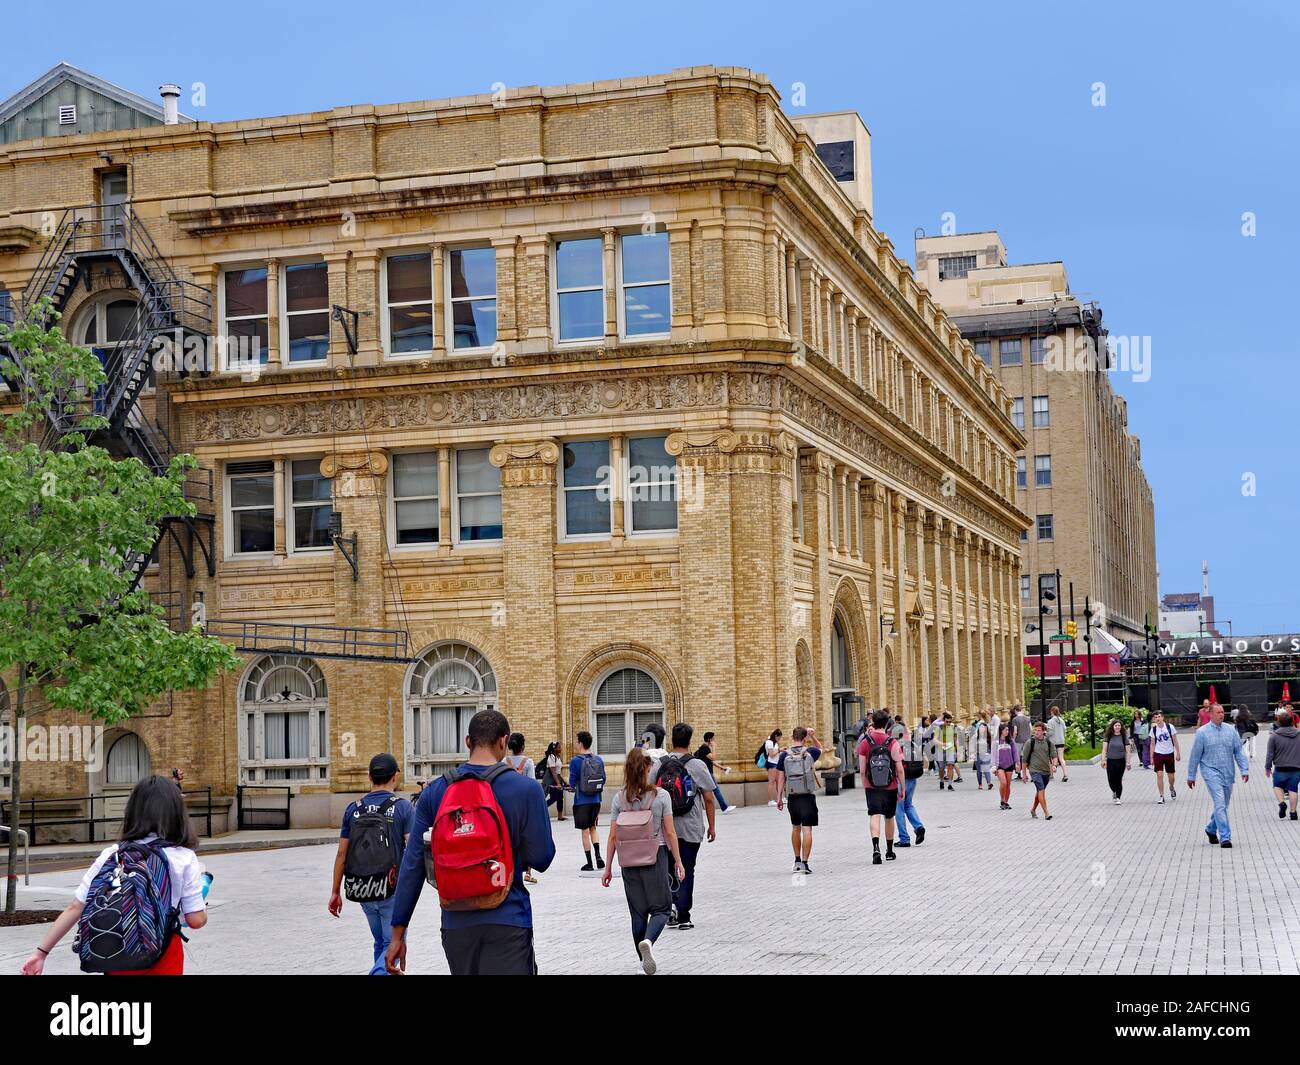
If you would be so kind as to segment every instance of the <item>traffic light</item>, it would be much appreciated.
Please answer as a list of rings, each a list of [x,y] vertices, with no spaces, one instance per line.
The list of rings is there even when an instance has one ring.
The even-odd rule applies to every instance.
[[[1073,620],[1065,621],[1065,634],[1072,640],[1076,639],[1078,634],[1078,628],[1077,623]]]

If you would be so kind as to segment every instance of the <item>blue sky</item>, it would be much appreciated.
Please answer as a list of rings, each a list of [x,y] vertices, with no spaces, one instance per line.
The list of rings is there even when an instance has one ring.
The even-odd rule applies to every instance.
[[[207,85],[206,107],[181,106],[195,117],[220,120],[491,91],[491,85],[555,84],[660,72],[692,64],[745,65],[769,74],[788,102],[795,81],[807,86],[807,112],[856,108],[872,131],[876,223],[910,259],[915,228],[937,233],[944,211],[955,212],[959,230],[1000,230],[1013,263],[1063,259],[1074,291],[1100,301],[1113,334],[1151,336],[1153,373],[1147,383],[1121,382],[1155,495],[1162,591],[1196,590],[1206,557],[1220,618],[1231,618],[1237,633],[1300,630],[1300,563],[1290,541],[1297,531],[1295,301],[1295,277],[1282,269],[1298,253],[1295,191],[1300,149],[1300,83],[1294,51],[1300,14],[1295,4],[982,3],[603,3],[377,4],[358,20],[356,1],[300,4],[230,0],[220,5],[163,4],[156,18],[105,18],[102,5],[64,3],[58,23],[87,31],[51,35],[48,11],[29,4],[6,12],[7,38],[25,45],[6,58],[1,97],[63,58],[150,98],[162,81]],[[1092,107],[1092,84],[1105,82],[1106,107]],[[1242,214],[1256,215],[1257,236],[1242,236]],[[1255,495],[1242,494],[1246,474],[1254,474]]]

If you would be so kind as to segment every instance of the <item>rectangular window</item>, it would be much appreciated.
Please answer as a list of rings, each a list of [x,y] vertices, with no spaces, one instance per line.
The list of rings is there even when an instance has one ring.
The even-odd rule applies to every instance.
[[[632,234],[621,237],[620,246],[622,336],[637,337],[669,334],[671,325],[669,240],[666,232],[646,234]]]
[[[270,461],[230,462],[226,467],[227,477],[226,496],[230,551],[231,555],[271,553],[275,548],[274,464]]]
[[[676,461],[667,454],[664,447],[666,436],[632,438],[628,440],[628,482],[627,505],[629,522],[627,530],[630,534],[673,531],[677,529],[677,508],[678,490]]]
[[[976,355],[983,361],[986,366],[992,368],[993,362],[991,341],[987,340],[977,340],[974,345]]]
[[[227,271],[223,276],[223,288],[225,355],[227,369],[268,362],[269,335],[268,331],[267,272],[265,267]]]
[[[1023,489],[1027,487],[1027,477],[1026,458],[1023,454],[1016,458],[1016,488]]]
[[[323,361],[328,357],[330,320],[328,274],[326,263],[288,264],[284,269],[282,330],[289,363],[314,362]]]
[[[1035,481],[1036,487],[1050,487],[1052,483],[1051,455],[1035,455]]]
[[[1020,536],[1020,542],[1024,543],[1028,541],[1029,537],[1027,530],[1022,530]]]
[[[1039,514],[1037,517],[1037,540],[1053,540],[1053,516],[1050,514]]]
[[[1001,366],[1017,366],[1022,364],[1021,339],[1015,339],[1003,339],[999,341],[999,362]]]
[[[453,249],[449,254],[447,286],[449,305],[450,350],[457,351],[491,348],[496,342],[497,332],[496,271],[496,251],[490,248]]]
[[[1043,592],[1057,593],[1057,581],[1055,572],[1046,574],[1040,574],[1039,581],[1040,594]]]
[[[457,543],[467,543],[502,540],[502,504],[500,470],[489,462],[489,448],[456,450],[454,467],[455,485]]]
[[[603,339],[604,334],[604,299],[603,244],[600,237],[559,241],[555,250],[555,278],[558,319],[558,341],[565,342]]]
[[[395,545],[437,544],[439,540],[439,499],[438,495],[439,473],[437,452],[399,453],[393,456],[391,482],[394,508],[393,523]]]
[[[612,524],[612,509],[610,445],[608,440],[571,441],[563,446],[562,504],[563,534],[567,538],[609,536]]]
[[[976,268],[977,262],[975,255],[962,255],[960,256],[941,257],[939,261],[940,280],[947,280],[966,278],[970,271]]]
[[[292,521],[290,525],[292,533],[292,550],[328,549],[331,545],[328,528],[331,511],[331,481],[320,473],[320,459],[294,459],[290,464]]]
[[[1049,396],[1032,396],[1032,424],[1034,428],[1043,428],[1050,427]]]
[[[1012,421],[1016,428],[1023,430],[1025,426],[1024,411],[1024,397],[1013,398],[1012,411]]]
[[[1020,598],[1027,601],[1030,597],[1031,587],[1031,578],[1029,574],[1022,574],[1019,579],[1020,581]]]
[[[12,325],[14,321],[14,313],[13,309],[12,298],[8,290],[4,287],[0,287],[0,324],[7,325]]]
[[[434,327],[432,269],[432,256],[426,252],[388,256],[385,263],[385,275],[388,339],[388,355],[398,355],[432,352]]]
[[[1046,352],[1046,338],[1040,337],[1032,337],[1030,343],[1031,365],[1040,365],[1045,362]]]

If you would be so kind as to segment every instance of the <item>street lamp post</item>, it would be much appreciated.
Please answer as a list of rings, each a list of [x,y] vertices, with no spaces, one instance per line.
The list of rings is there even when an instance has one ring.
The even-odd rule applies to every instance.
[[[1089,720],[1090,730],[1089,747],[1096,746],[1095,725],[1095,686],[1092,656],[1091,619],[1094,614],[1090,607],[1090,598],[1086,596],[1083,614],[1085,619],[1085,635],[1084,639],[1088,661],[1088,671],[1090,702],[1090,713]]]
[[[1047,590],[1044,585],[1045,574],[1039,574],[1038,581],[1038,628],[1040,641],[1039,648],[1040,667],[1039,671],[1040,689],[1040,720],[1047,721],[1046,696],[1045,660],[1046,656],[1046,628],[1045,621],[1050,612],[1050,607],[1046,604],[1057,599],[1054,591]]]

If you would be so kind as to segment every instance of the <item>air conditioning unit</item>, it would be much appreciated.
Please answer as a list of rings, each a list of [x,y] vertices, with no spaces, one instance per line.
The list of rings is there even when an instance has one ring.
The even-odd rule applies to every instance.
[[[76,105],[62,105],[59,107],[58,118],[60,125],[74,125],[77,121],[77,110]]]

